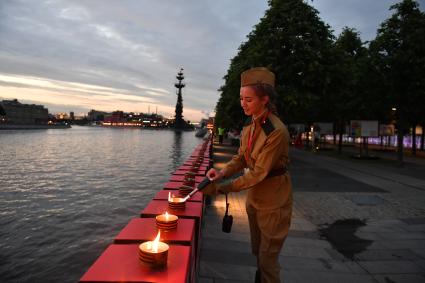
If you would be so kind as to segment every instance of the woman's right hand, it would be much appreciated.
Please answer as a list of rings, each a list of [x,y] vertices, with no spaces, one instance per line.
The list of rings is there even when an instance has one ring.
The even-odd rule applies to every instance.
[[[215,170],[217,169],[212,168],[207,172],[206,176],[212,181],[217,181],[223,178],[224,174],[222,170],[220,171]]]

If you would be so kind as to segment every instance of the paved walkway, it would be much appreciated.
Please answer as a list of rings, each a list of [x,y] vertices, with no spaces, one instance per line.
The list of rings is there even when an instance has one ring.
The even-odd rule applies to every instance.
[[[403,168],[399,170],[389,166],[384,160],[371,163],[367,161],[358,161],[298,150],[291,150],[291,163],[290,170],[294,185],[294,210],[291,228],[280,258],[282,268],[281,277],[282,282],[290,283],[295,282],[380,282],[385,283],[400,282],[425,282],[425,177],[417,174],[405,174]],[[244,204],[246,193],[230,193],[230,213],[235,217],[231,234],[221,232],[221,220],[224,213],[225,205],[223,196],[217,196],[206,209],[202,232],[200,266],[198,273],[198,282],[202,283],[241,282],[253,282],[256,268],[255,259],[250,253],[249,230]],[[220,169],[237,149],[227,144],[214,146],[214,156],[215,166]],[[334,225],[345,219],[355,219],[366,222],[364,226],[345,228],[334,233],[339,226]]]

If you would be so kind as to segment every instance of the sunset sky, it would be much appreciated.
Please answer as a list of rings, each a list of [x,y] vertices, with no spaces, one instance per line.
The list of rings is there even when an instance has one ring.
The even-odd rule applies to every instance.
[[[0,0],[0,100],[16,98],[25,103],[44,104],[52,113],[73,111],[77,114],[86,113],[91,109],[107,111],[119,110],[139,112],[155,111],[168,117],[173,116],[176,102],[175,77],[180,68],[184,68],[186,86],[183,90],[184,117],[195,122],[208,113],[212,114],[219,97],[218,89],[222,84],[231,58],[236,55],[238,47],[262,16],[267,8],[267,0],[186,0],[182,1],[126,0],[115,1],[109,0],[58,0],[38,1]],[[356,28],[364,41],[373,39],[380,23],[390,16],[389,7],[398,1],[386,0],[373,1],[367,0],[313,0],[308,2],[318,10],[322,19],[331,26],[336,37],[344,26]],[[420,5],[423,10],[425,0],[421,0]]]

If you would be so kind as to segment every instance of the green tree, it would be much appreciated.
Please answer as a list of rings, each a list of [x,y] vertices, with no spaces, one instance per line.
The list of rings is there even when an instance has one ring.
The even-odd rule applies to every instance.
[[[333,45],[332,54],[332,69],[330,83],[326,95],[322,101],[321,108],[326,110],[333,118],[336,131],[339,135],[338,152],[341,153],[342,147],[342,138],[347,124],[351,119],[355,119],[361,116],[360,110],[364,101],[364,96],[359,83],[361,78],[362,66],[366,58],[367,50],[363,45],[358,32],[352,28],[345,27]]]
[[[302,0],[271,0],[265,15],[248,36],[246,41],[240,46],[238,54],[231,60],[231,64],[225,77],[225,84],[220,88],[221,96],[216,108],[216,115],[217,121],[226,121],[235,126],[240,126],[244,120],[239,103],[240,73],[251,67],[266,66],[276,74],[276,88],[278,95],[276,102],[277,107],[282,119],[287,123],[298,122],[313,123],[320,113],[318,105],[329,82],[329,62],[331,46],[333,38],[328,25],[322,22],[318,16],[318,12]]]
[[[409,126],[415,126],[423,116],[423,108],[425,93],[425,14],[419,10],[418,3],[412,0],[405,0],[397,4],[393,5],[390,9],[395,11],[391,17],[381,24],[376,39],[371,42],[370,47],[370,51],[375,66],[376,72],[381,74],[384,80],[386,97],[396,108],[396,120],[398,143],[398,161],[401,166],[403,163],[403,140]]]

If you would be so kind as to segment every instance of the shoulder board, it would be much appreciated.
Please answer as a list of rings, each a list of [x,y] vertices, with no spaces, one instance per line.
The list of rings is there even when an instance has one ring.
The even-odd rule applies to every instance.
[[[245,127],[251,124],[252,122],[252,118],[250,117],[248,117],[245,122],[243,127]]]
[[[261,126],[263,130],[267,136],[272,132],[276,129],[275,128],[272,123],[270,119],[268,117]]]

